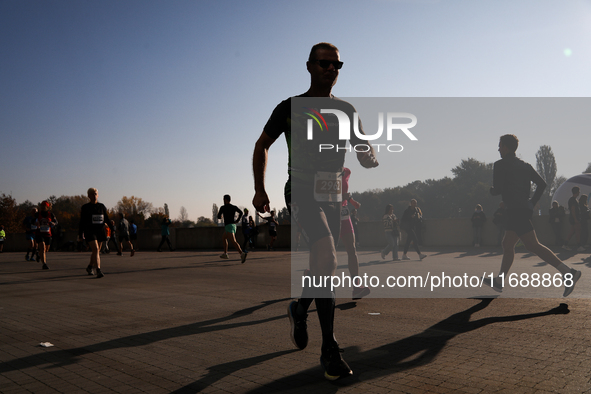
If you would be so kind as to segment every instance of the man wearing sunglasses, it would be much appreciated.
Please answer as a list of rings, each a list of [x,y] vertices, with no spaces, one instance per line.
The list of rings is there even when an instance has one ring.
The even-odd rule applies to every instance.
[[[271,146],[281,134],[285,134],[289,150],[289,178],[285,186],[285,197],[293,222],[298,224],[301,234],[310,247],[309,265],[310,275],[318,277],[334,276],[337,266],[335,245],[338,241],[340,228],[340,187],[346,149],[338,149],[334,152],[318,152],[318,141],[339,145],[338,127],[333,126],[336,117],[325,114],[328,123],[324,121],[325,128],[308,122],[313,113],[320,115],[320,104],[327,104],[351,115],[355,110],[351,104],[333,97],[332,90],[343,64],[340,60],[339,51],[333,44],[320,43],[313,46],[306,64],[311,80],[310,89],[295,99],[288,99],[279,104],[273,112],[255,146],[253,158],[253,168],[255,184],[255,195],[252,203],[259,212],[269,212],[270,204],[264,182],[268,151]],[[340,355],[341,351],[333,335],[335,304],[335,292],[328,286],[317,288],[303,286],[302,297],[297,301],[292,301],[287,308],[291,326],[291,340],[297,348],[304,349],[308,342],[306,318],[311,302],[315,300],[322,333],[321,363],[327,379],[332,380],[351,375],[352,371]],[[338,201],[318,191],[318,179],[325,175],[328,180],[331,173],[338,188]],[[366,169],[379,165],[370,145],[366,151],[356,153],[358,161]],[[316,108],[307,108],[303,115],[300,106],[292,103],[299,103],[300,98],[314,102],[320,100]],[[350,146],[367,143],[353,134],[349,140]],[[314,128],[315,141],[310,141],[310,134],[306,134],[306,127]],[[357,129],[363,133],[360,122]]]

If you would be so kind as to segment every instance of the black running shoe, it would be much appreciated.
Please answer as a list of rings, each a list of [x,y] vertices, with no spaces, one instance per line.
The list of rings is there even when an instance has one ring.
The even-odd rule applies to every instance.
[[[47,270],[49,269],[48,265],[45,263],[43,263],[42,269]]]
[[[97,273],[96,277],[99,278],[105,277],[104,276],[104,275],[100,269],[101,268],[97,268],[96,273],[97,271]]]
[[[327,380],[333,381],[345,377],[352,375],[353,373],[349,366],[343,359],[341,355],[342,351],[336,344],[323,351],[322,355],[320,359],[321,364],[325,371],[324,375]]]
[[[293,343],[297,348],[301,350],[305,349],[308,343],[307,322],[306,323],[307,314],[301,318],[297,316],[297,301],[293,301],[288,305],[287,311],[291,326],[290,336]]]
[[[92,276],[93,275],[93,271],[91,266],[87,266],[86,271],[87,272],[89,276]]]

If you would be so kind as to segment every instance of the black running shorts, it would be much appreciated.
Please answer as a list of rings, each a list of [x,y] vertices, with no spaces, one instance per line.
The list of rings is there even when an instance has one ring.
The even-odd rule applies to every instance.
[[[521,210],[509,208],[507,212],[507,220],[506,231],[514,231],[519,237],[529,232],[534,230],[534,228],[531,219],[534,211],[521,209]]]
[[[332,235],[335,245],[338,244],[340,233],[340,213],[341,203],[316,202],[312,197],[308,198],[300,199],[300,201],[292,201],[292,194],[286,194],[285,199],[292,221],[292,229],[297,230],[293,227],[295,224],[310,247],[319,240],[325,237]]]

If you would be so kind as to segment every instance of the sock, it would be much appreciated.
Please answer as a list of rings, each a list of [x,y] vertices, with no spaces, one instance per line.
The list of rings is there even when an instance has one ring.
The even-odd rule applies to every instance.
[[[330,298],[316,298],[315,300],[317,311],[322,333],[322,352],[326,351],[328,348],[337,344],[334,335],[334,322],[335,300],[336,297],[334,291],[327,290],[326,294]]]

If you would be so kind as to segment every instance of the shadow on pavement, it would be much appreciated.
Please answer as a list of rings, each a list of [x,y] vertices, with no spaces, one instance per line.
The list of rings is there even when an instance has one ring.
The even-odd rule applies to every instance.
[[[77,348],[44,352],[0,363],[0,373],[4,373],[27,368],[49,364],[46,368],[55,368],[77,363],[77,358],[87,354],[122,348],[128,348],[142,346],[169,339],[193,335],[261,324],[285,318],[285,314],[264,319],[235,323],[219,324],[252,314],[258,310],[273,304],[290,300],[289,298],[265,301],[258,305],[237,311],[228,316],[155,331],[138,334]]]
[[[249,391],[249,393],[266,393],[284,391],[300,392],[309,391],[320,391],[324,393],[336,393],[340,387],[345,387],[361,382],[361,376],[368,373],[373,378],[392,374],[428,364],[433,361],[450,340],[459,335],[496,323],[518,321],[552,315],[569,314],[568,304],[562,303],[557,307],[541,312],[508,316],[491,317],[470,321],[471,315],[484,309],[493,301],[493,298],[479,299],[479,303],[464,311],[455,314],[439,322],[420,333],[377,348],[362,352],[355,347],[346,348],[346,361],[351,365],[354,372],[353,377],[333,382],[329,382],[324,379],[320,366],[313,367],[290,376],[275,381],[268,385]],[[249,359],[242,360],[249,366],[254,361],[258,362],[266,357],[270,359],[282,356],[291,352],[285,351]],[[206,377],[177,391],[203,389]],[[223,364],[209,368],[211,370],[220,369],[228,364]],[[372,367],[379,364],[380,368]],[[238,365],[241,361],[232,363]]]

